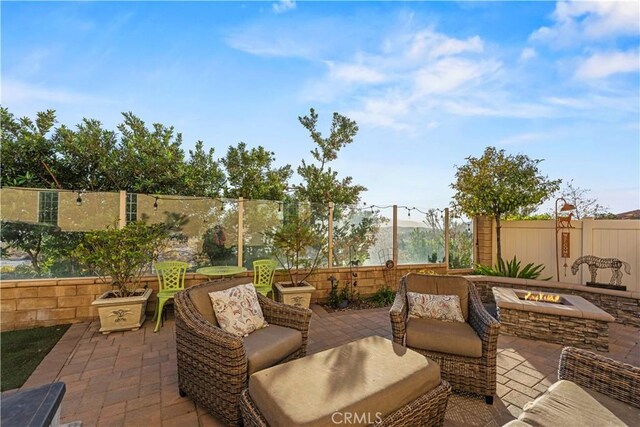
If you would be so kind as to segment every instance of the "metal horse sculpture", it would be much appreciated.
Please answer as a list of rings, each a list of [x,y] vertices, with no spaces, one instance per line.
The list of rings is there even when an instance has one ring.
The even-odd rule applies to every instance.
[[[612,276],[610,282],[611,286],[615,283],[617,285],[621,285],[622,278],[623,274],[620,270],[623,265],[626,273],[630,275],[630,267],[629,263],[620,260],[616,258],[600,258],[595,256],[587,255],[578,258],[573,264],[571,268],[573,275],[576,275],[581,264],[586,263],[591,274],[591,282],[595,283],[596,281],[597,270],[600,268],[611,268],[612,272]]]

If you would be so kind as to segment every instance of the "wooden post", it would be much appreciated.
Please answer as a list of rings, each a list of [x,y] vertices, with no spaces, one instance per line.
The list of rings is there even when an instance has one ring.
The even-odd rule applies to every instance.
[[[328,262],[328,268],[333,268],[333,256],[332,252],[333,246],[333,219],[334,203],[329,201],[328,227],[328,252],[327,256]]]
[[[125,191],[120,191],[119,194],[119,215],[118,228],[123,229],[126,225],[127,202],[127,192]]]
[[[394,264],[397,268],[398,262],[398,206],[393,204],[393,216],[392,220],[393,234],[393,248],[392,259]]]
[[[238,197],[238,231],[237,252],[238,254],[237,259],[237,263],[238,267],[243,267],[243,237],[244,233],[243,228],[243,220],[244,204],[243,197]]]
[[[450,238],[449,209],[445,207],[444,214],[444,250],[445,252],[444,257],[444,261],[446,266],[446,270],[449,271],[449,246],[450,248],[449,242]]]

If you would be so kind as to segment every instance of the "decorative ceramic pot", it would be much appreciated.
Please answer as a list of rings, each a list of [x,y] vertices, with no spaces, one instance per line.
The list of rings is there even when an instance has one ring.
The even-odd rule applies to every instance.
[[[276,282],[274,286],[276,291],[276,300],[279,302],[298,307],[309,308],[312,293],[316,289],[306,282],[302,282],[296,285],[295,285],[290,282]]]
[[[146,309],[148,300],[152,293],[152,288],[147,289],[136,289],[134,296],[124,297],[120,297],[113,291],[107,291],[91,303],[97,307],[100,320],[101,327],[99,331],[105,334],[115,331],[134,330],[139,329],[144,322],[146,317]]]

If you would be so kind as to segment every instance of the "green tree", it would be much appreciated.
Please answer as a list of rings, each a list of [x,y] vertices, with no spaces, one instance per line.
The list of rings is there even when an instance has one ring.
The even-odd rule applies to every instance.
[[[591,190],[574,185],[573,179],[565,184],[559,193],[559,197],[565,198],[566,202],[575,206],[574,212],[577,220],[587,217],[592,217],[596,218],[606,216],[609,212],[608,208],[600,204],[597,199],[588,197],[588,194]]]
[[[356,122],[338,113],[334,113],[330,133],[325,139],[317,129],[318,115],[312,107],[308,116],[299,117],[299,121],[309,132],[312,139],[316,146],[310,153],[317,164],[307,162],[303,159],[297,171],[302,179],[302,184],[295,186],[295,194],[298,199],[318,203],[324,203],[332,201],[337,204],[355,204],[359,202],[361,193],[367,189],[363,186],[353,184],[353,179],[349,176],[339,179],[337,171],[333,171],[328,164],[337,159],[338,152],[344,147],[352,143],[358,129]]]
[[[186,194],[188,190],[185,184],[185,166],[184,151],[180,148],[182,143],[182,135],[174,132],[174,128],[155,123],[152,129],[148,129],[143,121],[132,113],[123,113],[124,121],[117,127],[121,134],[121,148],[119,156],[118,180],[121,184],[120,189],[138,193],[153,194]]]
[[[195,196],[218,197],[224,192],[225,180],[224,173],[219,164],[214,158],[214,149],[211,147],[207,153],[204,149],[204,144],[201,140],[196,142],[195,150],[189,150],[189,159],[186,164],[185,175],[185,187],[187,188],[189,195]]]
[[[338,113],[333,114],[329,135],[325,138],[317,128],[318,115],[312,107],[308,116],[298,118],[301,124],[307,129],[315,147],[311,150],[312,162],[308,163],[303,159],[296,171],[303,181],[295,187],[294,199],[305,200],[315,204],[312,216],[312,222],[318,232],[326,233],[328,225],[326,221],[328,211],[319,207],[334,201],[333,217],[334,221],[333,256],[335,265],[348,265],[349,262],[358,260],[362,262],[368,258],[368,248],[375,243],[375,235],[383,220],[377,215],[363,215],[355,206],[360,200],[361,193],[367,190],[364,186],[354,184],[351,176],[340,178],[338,172],[331,168],[330,163],[336,160],[341,149],[352,143],[358,131],[356,122]]]
[[[0,107],[0,116],[2,144],[2,166],[0,174],[2,185],[8,185],[28,187],[51,188],[61,187],[56,177],[57,173],[56,150],[55,144],[48,136],[56,121],[54,109],[37,113],[35,121],[27,117],[16,119],[5,107]]]
[[[111,191],[122,188],[122,184],[117,179],[119,175],[115,172],[121,167],[118,162],[118,138],[115,132],[103,129],[100,121],[91,119],[85,119],[73,130],[63,125],[56,130],[52,138],[56,151],[56,156],[61,183],[65,188],[74,189],[80,189],[92,191]]]
[[[220,160],[225,168],[227,179],[227,186],[225,190],[225,197],[234,198],[277,200],[282,200],[292,173],[291,165],[286,165],[279,168],[272,167],[275,160],[274,153],[267,150],[261,146],[248,150],[244,142],[240,142],[236,147],[229,146],[225,157]]]
[[[458,167],[456,173],[456,181],[450,185],[456,192],[453,197],[455,203],[465,215],[472,217],[478,215],[489,215],[494,217],[496,221],[497,247],[497,258],[501,261],[501,219],[506,215],[516,214],[519,208],[530,206],[538,206],[557,191],[561,180],[550,180],[545,176],[541,176],[538,166],[542,159],[531,159],[525,155],[506,155],[504,150],[498,150],[493,147],[487,147],[480,158],[468,157],[466,164]]]

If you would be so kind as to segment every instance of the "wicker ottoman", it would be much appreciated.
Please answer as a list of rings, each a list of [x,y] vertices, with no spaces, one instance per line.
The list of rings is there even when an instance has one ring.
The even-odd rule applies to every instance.
[[[444,416],[451,389],[448,383],[440,379],[440,369],[436,363],[414,351],[381,337],[369,337],[258,372],[250,376],[248,389],[243,391],[240,402],[243,419],[246,426],[299,427],[326,426],[334,424],[396,426],[441,426],[444,421]]]

